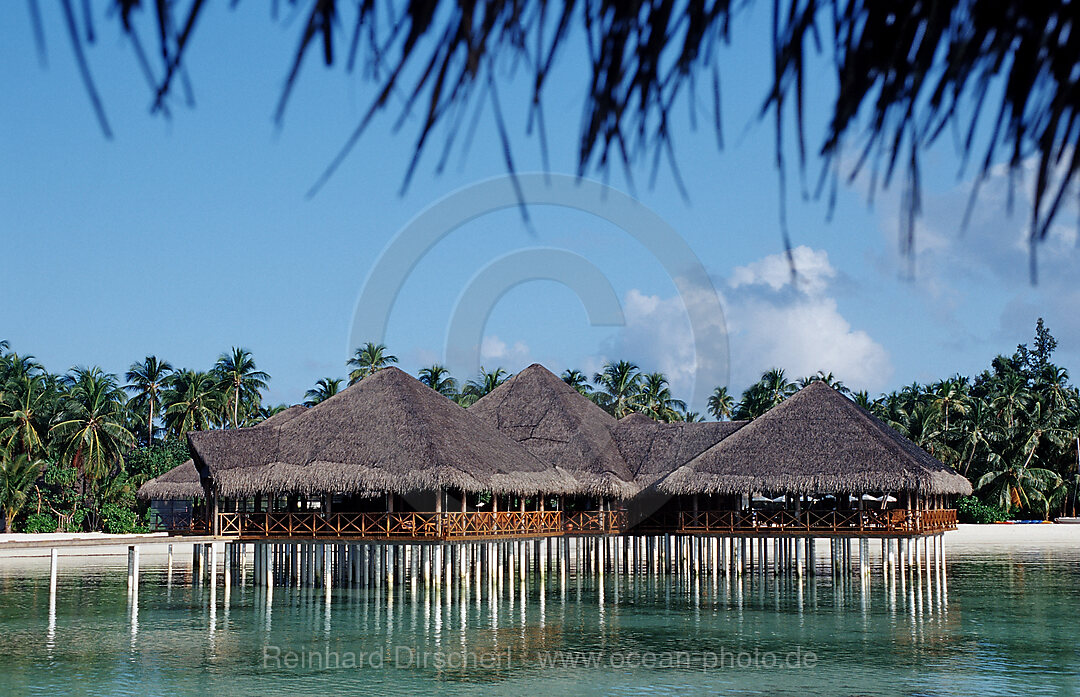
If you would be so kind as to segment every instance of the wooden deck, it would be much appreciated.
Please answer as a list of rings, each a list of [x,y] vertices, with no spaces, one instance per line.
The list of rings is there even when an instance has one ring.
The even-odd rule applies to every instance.
[[[500,512],[443,512],[297,513],[218,513],[220,536],[245,539],[318,538],[351,538],[390,541],[452,541],[527,538],[569,535],[619,534],[626,528],[626,511],[589,511],[564,515],[561,511],[504,511]],[[196,519],[190,532],[205,530],[205,523]],[[187,533],[189,529],[185,528],[174,532]]]
[[[655,515],[637,524],[630,524],[626,511],[588,511],[565,514],[561,511],[448,512],[288,513],[241,512],[218,513],[220,536],[241,539],[363,539],[377,541],[455,541],[530,538],[573,535],[658,534],[749,536],[886,537],[907,537],[939,533],[956,529],[956,510],[919,510],[814,511],[762,510],[681,512]],[[206,520],[194,517],[183,526],[170,532],[181,534],[206,534]]]
[[[787,510],[767,511],[758,510],[679,512],[676,530],[679,534],[745,535],[749,536],[800,535],[854,537],[910,536],[939,533],[956,529],[957,523],[956,511],[952,509],[920,510],[891,509],[893,510],[810,511],[796,512]]]

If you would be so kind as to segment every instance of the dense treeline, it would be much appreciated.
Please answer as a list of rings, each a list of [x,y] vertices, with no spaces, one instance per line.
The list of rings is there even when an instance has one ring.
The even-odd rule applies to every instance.
[[[252,353],[237,347],[225,353],[206,371],[176,368],[152,355],[132,365],[122,378],[97,368],[76,367],[61,376],[49,372],[31,356],[19,354],[0,341],[0,507],[5,531],[102,530],[127,533],[143,529],[145,508],[134,499],[137,486],[183,462],[188,456],[184,435],[187,431],[252,426],[286,407],[265,405],[263,398],[270,376],[257,368]],[[864,392],[854,393],[829,372],[790,381],[782,369],[769,370],[736,400],[723,385],[715,389],[708,402],[708,414],[717,419],[754,419],[814,381],[825,381],[973,481],[978,498],[963,503],[969,519],[990,520],[1012,514],[1048,516],[1056,512],[1075,514],[1080,493],[1080,394],[1064,369],[1051,361],[1057,342],[1040,319],[1032,346],[1021,344],[1013,355],[995,357],[989,368],[973,378],[958,375],[932,384],[913,384],[874,399]],[[571,368],[561,375],[567,384],[618,418],[637,412],[665,422],[704,420],[674,395],[663,372],[645,372],[632,362],[615,360],[591,376]],[[462,384],[438,363],[418,371],[420,381],[466,408],[512,376],[501,367],[485,370]],[[346,363],[348,385],[399,361],[383,344],[366,343]],[[306,393],[304,403],[310,407],[339,393],[347,378],[325,377]]]
[[[188,456],[183,434],[191,430],[253,425],[284,407],[264,407],[261,396],[270,376],[258,370],[250,353],[240,348],[223,354],[209,371],[178,369],[152,355],[130,367],[123,380],[96,367],[76,367],[61,376],[49,372],[32,357],[11,351],[8,342],[0,342],[0,499],[5,530],[42,531],[105,530],[111,532],[132,532],[142,529],[142,510],[134,496],[140,484],[183,462]]]

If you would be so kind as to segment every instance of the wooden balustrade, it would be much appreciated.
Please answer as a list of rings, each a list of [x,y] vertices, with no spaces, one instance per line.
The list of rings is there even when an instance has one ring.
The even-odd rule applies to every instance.
[[[381,540],[461,540],[532,537],[559,535],[618,534],[626,532],[696,534],[751,534],[756,535],[797,534],[868,536],[931,534],[956,529],[956,510],[864,510],[824,511],[758,510],[749,509],[688,511],[653,516],[633,528],[629,528],[626,510],[584,511],[565,515],[560,511],[441,512],[295,513],[232,512],[218,514],[219,535],[246,538],[361,538]],[[206,532],[206,520],[195,517],[174,532]]]
[[[161,523],[156,529],[163,530],[176,534],[207,534],[209,530],[207,517],[200,514],[193,514],[190,512],[174,512],[162,518]]]
[[[809,534],[861,536],[870,535],[914,535],[942,532],[956,529],[957,520],[955,509],[917,510],[805,511],[798,513],[788,510],[761,510],[680,512],[678,526],[673,532],[714,534],[729,533],[766,535],[771,534]]]
[[[360,538],[382,540],[456,540],[561,535],[565,529],[561,511],[503,512],[450,512],[436,513],[414,512],[344,513],[279,513],[251,512],[218,514],[221,535],[245,538]]]
[[[567,516],[565,531],[570,534],[602,534],[621,533],[627,529],[627,516],[625,511],[619,510],[609,510],[607,511],[586,511],[574,513]]]

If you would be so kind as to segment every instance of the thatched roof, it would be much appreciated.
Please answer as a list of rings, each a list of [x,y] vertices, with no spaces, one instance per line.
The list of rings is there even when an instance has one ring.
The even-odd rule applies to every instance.
[[[614,435],[621,453],[637,483],[643,487],[647,487],[713,446],[745,425],[746,421],[664,423],[655,421],[640,413],[633,413],[619,420]]]
[[[539,459],[567,470],[582,484],[581,493],[618,498],[630,498],[640,490],[615,441],[613,433],[617,425],[616,419],[541,365],[533,364],[510,379],[468,408],[471,413],[521,444]]]
[[[815,382],[726,438],[657,483],[657,489],[666,494],[706,493],[737,494],[757,491],[800,494],[912,491],[923,494],[971,494],[971,483],[862,408],[822,382]]]
[[[255,427],[278,426],[304,413],[309,408],[303,405],[294,405],[283,410],[269,417],[256,425]]]
[[[137,490],[137,497],[146,500],[161,500],[203,498],[205,495],[200,476],[192,460],[190,459],[158,476],[147,481]]]
[[[396,367],[382,369],[320,404],[281,423],[246,429],[189,433],[188,440],[197,465],[206,470],[223,496],[247,496],[259,493],[343,493],[408,492],[441,488],[528,494],[540,492],[564,493],[573,491],[578,484],[564,472],[533,457],[526,449]]]
[[[156,500],[201,498],[206,495],[199,472],[191,458],[180,465],[144,483],[137,492],[137,497],[146,500]],[[308,408],[302,405],[294,405],[262,421],[253,428],[271,427],[280,425],[304,412]]]

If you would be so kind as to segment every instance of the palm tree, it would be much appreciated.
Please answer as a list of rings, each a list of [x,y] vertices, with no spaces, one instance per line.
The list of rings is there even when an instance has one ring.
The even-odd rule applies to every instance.
[[[6,382],[13,379],[25,378],[36,374],[40,374],[44,372],[42,365],[36,361],[32,355],[20,356],[16,353],[12,352],[3,355],[0,359],[0,382]]]
[[[218,389],[218,381],[208,373],[183,369],[175,372],[170,378],[168,388],[163,395],[163,416],[167,430],[174,435],[180,437],[191,431],[207,430],[218,414],[223,397]]]
[[[1013,427],[1017,413],[1027,408],[1033,398],[1023,377],[1019,375],[1010,375],[1000,387],[992,402],[999,414],[1005,421],[1008,428]]]
[[[604,365],[602,371],[593,375],[593,383],[598,387],[599,403],[617,418],[621,418],[633,411],[633,401],[639,389],[642,380],[642,376],[637,365],[629,361],[621,360],[615,363],[610,362]]]
[[[51,430],[59,440],[62,456],[70,464],[82,473],[87,482],[95,482],[108,474],[117,466],[123,466],[124,452],[134,444],[135,438],[124,426],[126,395],[118,386],[114,375],[104,373],[99,367],[89,369],[77,368],[65,382],[69,387],[60,421]]]
[[[5,447],[0,452],[0,507],[4,515],[4,531],[10,533],[13,529],[14,519],[27,500],[29,491],[36,481],[45,462],[29,457],[24,453],[15,453]]]
[[[28,376],[24,375],[10,380],[7,387],[0,395],[0,442],[15,453],[22,453],[32,457],[44,456],[46,448],[46,438],[57,409],[59,396],[55,378],[50,375],[33,374]]]
[[[221,354],[213,370],[217,377],[226,402],[231,404],[231,422],[233,429],[240,426],[240,406],[242,402],[254,411],[259,409],[261,398],[261,390],[266,389],[270,375],[258,370],[250,352],[242,348],[233,347],[230,353]]]
[[[1074,389],[1070,394],[1069,402],[1070,406],[1066,413],[1067,425],[1070,441],[1069,456],[1062,459],[1068,463],[1065,467],[1067,473],[1065,477],[1069,490],[1065,500],[1071,500],[1072,506],[1072,515],[1076,516],[1077,506],[1080,501],[1080,397]]]
[[[635,396],[633,405],[634,409],[656,420],[667,422],[678,420],[679,412],[686,410],[686,404],[681,400],[676,399],[671,392],[667,378],[661,372],[654,372],[643,376],[639,389]]]
[[[909,413],[926,400],[923,386],[916,382],[914,382],[909,385],[902,388],[899,394],[899,399],[898,406],[901,411]]]
[[[335,378],[326,377],[317,381],[315,387],[306,391],[304,405],[308,407],[314,406],[322,402],[339,393],[341,384],[344,380]]]
[[[843,382],[837,379],[831,371],[827,373],[820,370],[814,375],[805,377],[800,379],[798,383],[798,388],[801,389],[815,382],[822,382],[848,397],[852,391],[845,386]]]
[[[875,407],[875,402],[870,398],[869,393],[865,390],[861,390],[851,395],[852,400],[859,406],[868,411],[873,411]]]
[[[784,370],[780,369],[771,369],[763,374],[759,381],[748,388],[743,394],[734,411],[734,417],[738,419],[755,419],[779,404],[798,390],[797,385],[787,380]]]
[[[1032,510],[1035,504],[1048,509],[1047,493],[1055,487],[1060,477],[1053,470],[1031,466],[1031,461],[1018,456],[1015,448],[1006,443],[1000,451],[991,451],[988,461],[989,470],[979,478],[976,487],[1007,513],[1016,508]]]
[[[1063,426],[1065,416],[1062,412],[1044,409],[1041,403],[1036,401],[1030,411],[1026,413],[1024,425],[1025,434],[1021,443],[1021,451],[1025,460],[1025,467],[1029,466],[1036,456],[1036,452],[1041,448],[1048,449],[1063,449],[1071,440],[1071,434],[1067,428]]]
[[[132,409],[144,409],[147,413],[147,442],[152,446],[155,427],[155,415],[160,412],[161,400],[161,395],[165,388],[169,377],[173,371],[173,366],[167,361],[162,361],[152,355],[144,358],[141,363],[133,363],[130,367],[125,376],[128,383],[124,388],[134,393],[132,397]]]
[[[901,433],[920,447],[944,463],[954,465],[959,461],[960,455],[946,442],[941,425],[940,413],[931,403],[917,404],[910,413],[905,413],[901,422],[892,425]]]
[[[457,401],[464,406],[469,406],[493,391],[513,375],[500,367],[488,372],[482,366],[478,377],[467,381]]]
[[[289,405],[282,403],[283,404],[261,406],[255,414],[247,420],[246,426],[253,426],[282,412],[288,409]]]
[[[398,357],[388,353],[387,345],[368,342],[356,350],[354,356],[347,361],[347,367],[355,368],[349,373],[349,385],[351,386],[365,377],[387,366],[398,363]]]
[[[705,418],[697,412],[687,410],[685,411],[680,411],[675,413],[674,418],[672,418],[672,422],[688,422],[693,423],[704,422]]]
[[[456,380],[450,374],[449,369],[440,364],[435,364],[421,369],[418,374],[418,380],[437,392],[451,399],[456,399],[458,387]]]
[[[567,369],[562,373],[561,378],[565,383],[574,389],[580,394],[584,396],[589,397],[594,391],[589,382],[587,375],[580,370],[572,369]]]
[[[1071,395],[1068,388],[1069,373],[1066,369],[1051,364],[1043,367],[1037,378],[1037,390],[1045,395],[1048,401],[1048,407],[1055,411],[1067,411],[1071,406]]]
[[[963,415],[967,412],[968,398],[966,391],[966,378],[953,380],[943,380],[932,388],[931,403],[943,416],[944,424],[944,434],[948,435],[950,430],[950,411]]]
[[[762,375],[760,382],[764,389],[764,394],[774,407],[795,393],[798,388],[795,384],[787,380],[784,369],[771,369]]]
[[[963,427],[964,447],[968,453],[963,462],[962,472],[966,477],[977,453],[983,451],[988,451],[993,443],[997,442],[1003,435],[1003,431],[992,408],[986,401],[976,400],[972,404],[966,416]]]
[[[727,386],[717,386],[714,390],[708,401],[707,407],[708,411],[715,419],[720,420],[729,419],[732,415],[734,408],[734,399],[728,392]]]

